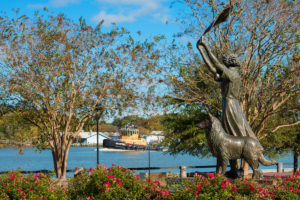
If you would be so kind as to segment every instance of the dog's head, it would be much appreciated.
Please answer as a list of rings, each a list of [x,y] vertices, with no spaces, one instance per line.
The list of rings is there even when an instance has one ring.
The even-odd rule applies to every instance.
[[[195,125],[200,129],[209,128],[211,125],[211,120],[210,119],[206,119],[197,124]]]

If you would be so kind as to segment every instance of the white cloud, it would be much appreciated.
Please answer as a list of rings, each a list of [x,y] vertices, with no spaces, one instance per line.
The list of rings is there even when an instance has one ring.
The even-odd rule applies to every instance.
[[[120,14],[115,15],[113,14],[108,14],[104,11],[99,12],[97,15],[92,18],[92,20],[96,22],[101,22],[99,21],[104,20],[104,25],[106,26],[110,26],[113,22],[117,23],[124,22],[130,22],[135,21],[135,18],[132,16],[127,16]]]
[[[103,18],[104,22],[104,25],[109,26],[113,22],[117,23],[120,22],[131,22],[135,21],[138,17],[146,16],[149,15],[155,18],[159,16],[154,14],[159,10],[167,13],[168,9],[163,7],[162,2],[166,1],[164,0],[97,0],[99,3],[110,4],[112,5],[117,12],[118,13],[107,13],[107,11],[102,11],[94,17],[92,19],[93,21],[98,22],[102,20]],[[159,18],[165,22],[168,20],[166,18],[167,14],[160,13],[163,18],[163,19]]]
[[[40,9],[46,6],[43,4],[29,4],[28,3],[27,8],[36,9]]]
[[[28,8],[32,8],[39,9],[45,7],[64,7],[70,4],[77,4],[81,2],[83,0],[49,0],[47,3],[43,4],[31,4],[27,5]]]
[[[51,5],[54,7],[62,7],[66,6],[70,4],[75,4],[80,3],[81,0],[50,0],[49,3]]]
[[[168,14],[160,13],[155,13],[154,12],[153,17],[159,20],[163,23],[168,23],[170,20],[170,16]]]

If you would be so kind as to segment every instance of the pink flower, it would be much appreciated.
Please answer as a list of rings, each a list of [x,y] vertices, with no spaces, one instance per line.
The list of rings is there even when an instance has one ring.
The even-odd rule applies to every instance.
[[[161,185],[161,181],[160,181],[156,179],[155,178],[155,182],[159,184],[160,185]]]
[[[94,169],[90,168],[89,171],[90,172]]]
[[[39,185],[39,182],[35,182],[36,185]]]
[[[197,196],[198,195],[198,191],[194,191],[194,196]]]
[[[163,194],[161,195],[166,195],[166,196],[170,195],[170,193],[168,189],[165,189],[167,190],[160,192]]]
[[[139,175],[134,175],[132,176],[137,177],[135,178],[139,180],[140,179]]]
[[[11,176],[10,174],[10,179],[11,181],[14,180],[15,176],[16,175],[12,172]]]
[[[216,178],[216,176],[212,173],[208,173],[209,178],[214,179],[212,178]]]
[[[122,186],[123,185],[121,181],[117,182],[117,185]]]
[[[202,190],[201,189],[201,184],[199,184],[197,188],[198,191]]]
[[[108,188],[111,184],[111,183],[107,181],[107,182],[104,183],[103,186],[108,186]]]

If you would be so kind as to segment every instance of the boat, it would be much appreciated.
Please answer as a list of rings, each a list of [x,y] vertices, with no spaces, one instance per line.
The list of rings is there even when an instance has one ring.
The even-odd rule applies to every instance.
[[[139,130],[133,126],[127,126],[124,128],[120,129],[121,136],[116,140],[110,139],[104,139],[103,142],[103,148],[119,149],[124,150],[135,150],[139,151],[144,150],[150,150],[161,151],[163,147],[157,146],[148,145],[146,140],[143,138],[139,136]]]

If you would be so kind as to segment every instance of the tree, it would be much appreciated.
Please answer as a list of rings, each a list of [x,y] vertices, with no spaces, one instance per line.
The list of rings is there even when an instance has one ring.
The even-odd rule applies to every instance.
[[[181,106],[180,110],[181,111],[177,113],[167,114],[163,117],[162,121],[162,125],[164,128],[164,132],[165,138],[163,141],[162,145],[168,148],[168,152],[172,154],[187,153],[196,156],[209,156],[209,151],[207,147],[207,143],[205,134],[205,130],[199,130],[195,125],[205,119],[207,115],[195,106]]]
[[[32,144],[35,140],[37,138],[38,132],[37,128],[31,124],[23,118],[20,112],[9,112],[4,115],[0,117],[0,138],[3,139],[13,140],[13,141],[25,143],[25,142],[30,143]]]
[[[222,54],[231,52],[240,55],[242,62],[242,66],[240,70],[243,86],[239,100],[242,108],[254,132],[259,139],[266,137],[270,132],[265,130],[277,130],[278,127],[285,126],[291,126],[299,124],[299,121],[289,124],[287,120],[277,124],[267,123],[275,116],[279,113],[287,111],[284,106],[288,100],[299,94],[299,85],[297,84],[299,73],[299,58],[298,49],[296,45],[299,40],[299,35],[297,32],[297,23],[299,16],[299,5],[293,1],[270,1],[269,3],[258,1],[247,1],[239,0],[231,2],[235,5],[232,13],[228,21],[213,29],[212,32],[205,36],[208,42],[219,59]],[[218,86],[214,81],[214,77],[208,73],[205,66],[199,57],[199,53],[194,51],[193,44],[190,42],[185,46],[174,43],[168,48],[166,54],[170,55],[164,62],[164,66],[157,69],[156,73],[163,77],[162,81],[168,86],[169,97],[181,100],[181,104],[197,105],[201,109],[215,109],[221,112],[221,96]],[[180,2],[186,6],[178,20],[181,22],[184,31],[176,36],[184,36],[191,39],[199,39],[203,33],[224,5],[225,1],[195,1],[185,0]],[[174,104],[169,106],[173,108]]]
[[[298,158],[300,154],[300,125],[298,124],[292,126],[286,126],[284,125],[273,130],[268,130],[271,132],[262,140],[262,144],[269,149],[269,154],[271,156],[293,152],[294,162],[294,173],[296,173],[298,169]],[[278,124],[291,124],[296,123],[299,119],[299,114],[298,97],[294,97],[287,102],[283,107],[288,111],[279,113],[278,115],[273,117],[269,123]]]
[[[136,115],[130,115],[126,116],[122,118],[115,118],[113,122],[112,121],[112,125],[116,126],[120,128],[124,128],[127,125],[144,126],[146,122],[147,121],[143,118]]]
[[[45,8],[45,12],[36,12],[32,18],[17,13],[15,17],[2,16],[0,20],[0,38],[2,42],[1,72],[3,82],[1,86],[10,100],[6,103],[17,104],[25,111],[23,117],[39,128],[40,132],[38,146],[44,148],[51,148],[55,170],[57,178],[61,179],[65,177],[67,168],[67,160],[71,143],[78,135],[87,120],[102,112],[110,113],[119,112],[125,107],[133,106],[135,101],[142,95],[141,90],[137,96],[137,89],[144,77],[140,76],[150,66],[155,65],[156,57],[151,55],[153,48],[148,42],[138,43],[133,40],[124,28],[114,27],[106,32],[102,30],[102,21],[96,28],[86,25],[84,20],[80,18],[80,23],[76,23],[61,14],[51,15]]]

